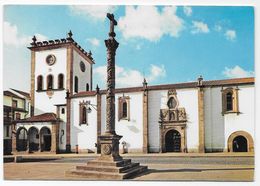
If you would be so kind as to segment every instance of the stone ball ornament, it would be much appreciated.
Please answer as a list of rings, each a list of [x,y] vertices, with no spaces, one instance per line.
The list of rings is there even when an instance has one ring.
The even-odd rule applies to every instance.
[[[51,66],[51,65],[55,64],[56,60],[56,57],[52,54],[51,54],[47,56],[46,59],[46,63]]]

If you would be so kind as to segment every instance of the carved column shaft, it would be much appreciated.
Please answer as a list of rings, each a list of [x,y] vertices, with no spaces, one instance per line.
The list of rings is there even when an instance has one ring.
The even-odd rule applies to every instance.
[[[105,42],[107,49],[107,85],[106,104],[106,133],[109,134],[115,134],[115,92],[114,94],[115,88],[115,58],[116,50],[118,47],[119,43],[112,37],[111,37],[107,40],[105,40]]]

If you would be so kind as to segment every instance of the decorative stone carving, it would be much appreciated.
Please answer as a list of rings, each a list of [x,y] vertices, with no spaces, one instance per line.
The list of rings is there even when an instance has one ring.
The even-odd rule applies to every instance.
[[[107,155],[111,154],[112,148],[109,144],[107,144],[103,145],[103,149],[102,147],[103,154]]]
[[[165,137],[167,132],[173,130],[178,131],[181,137],[181,142],[180,151],[182,152],[186,152],[186,140],[185,136],[186,130],[186,124],[187,120],[185,108],[183,108],[179,107],[179,103],[177,97],[177,93],[175,89],[173,89],[168,91],[168,96],[167,107],[169,108],[164,109],[160,109],[160,115],[159,119],[160,127],[160,152],[165,152],[166,150],[165,146],[166,144]]]

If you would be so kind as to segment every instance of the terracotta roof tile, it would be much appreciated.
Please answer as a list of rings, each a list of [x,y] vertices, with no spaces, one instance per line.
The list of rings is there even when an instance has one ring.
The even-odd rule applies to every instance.
[[[255,80],[255,78],[254,77],[251,77],[247,78],[239,78],[231,79],[217,80],[203,81],[203,85],[206,87],[217,86],[238,85],[245,84],[254,84]],[[196,80],[195,82],[191,82],[181,83],[172,84],[156,85],[148,86],[148,90],[160,90],[177,89],[192,88],[196,88],[198,84],[198,83]],[[128,88],[121,88],[115,89],[115,93],[137,92],[144,90],[143,89],[143,87],[130,87]],[[96,91],[90,91],[86,92],[81,92],[71,96],[72,98],[88,96],[94,96],[96,93]],[[106,94],[106,90],[100,90],[100,94]]]
[[[30,94],[26,92],[19,90],[18,90],[11,88],[12,90],[24,96],[29,99],[30,99]]]
[[[29,118],[24,119],[16,121],[18,123],[33,122],[50,122],[59,121],[59,120],[56,115],[57,114],[51,113],[43,113],[45,114],[41,114],[39,115],[33,116]]]
[[[6,90],[8,91],[4,91],[4,95],[7,96],[13,97],[21,99],[25,99],[15,94],[10,91]]]

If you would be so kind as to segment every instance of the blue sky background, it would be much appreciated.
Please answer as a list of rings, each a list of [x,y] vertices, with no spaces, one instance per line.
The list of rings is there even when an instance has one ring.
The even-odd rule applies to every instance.
[[[249,7],[185,6],[171,7],[165,6],[46,6],[10,5],[4,7],[4,49],[3,72],[4,90],[11,87],[26,91],[30,91],[30,51],[26,48],[35,34],[39,40],[65,38],[68,31],[72,30],[74,39],[86,50],[91,50],[96,63],[94,67],[94,83],[104,88],[106,79],[103,79],[106,69],[106,49],[104,44],[109,28],[109,23],[105,16],[108,11],[113,12],[119,24],[115,29],[117,34],[116,38],[120,44],[117,51],[116,60],[117,87],[141,86],[143,77],[146,77],[149,85],[195,81],[200,74],[207,80],[232,78],[254,76],[254,9]]]

